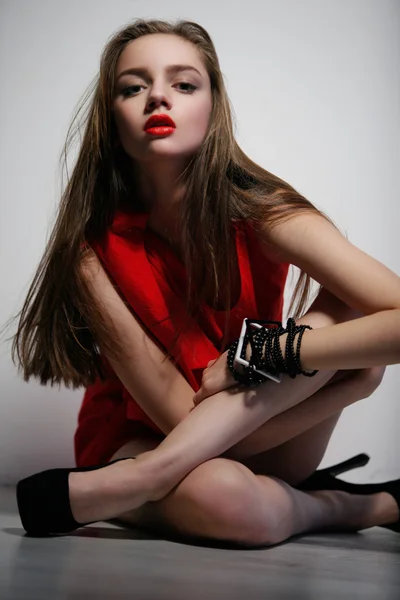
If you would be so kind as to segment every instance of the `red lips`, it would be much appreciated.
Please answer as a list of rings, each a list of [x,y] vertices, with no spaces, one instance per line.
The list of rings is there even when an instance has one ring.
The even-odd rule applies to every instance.
[[[164,114],[159,114],[155,115],[152,115],[146,122],[144,129],[148,129],[152,127],[162,126],[163,125],[173,127],[175,128],[176,126],[174,122],[168,115]]]

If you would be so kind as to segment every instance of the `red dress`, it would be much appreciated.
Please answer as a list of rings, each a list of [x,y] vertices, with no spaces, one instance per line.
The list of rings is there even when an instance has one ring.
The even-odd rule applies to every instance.
[[[169,318],[170,308],[181,308],[179,327],[186,322],[184,302],[181,291],[185,289],[187,279],[185,266],[163,239],[147,227],[149,213],[131,214],[117,211],[111,226],[100,240],[91,246],[143,327],[163,351],[172,347],[175,331]],[[99,377],[86,389],[78,416],[78,424],[74,438],[75,459],[78,466],[86,466],[107,462],[120,447],[135,437],[136,425],[139,421],[162,433],[135,401],[114,372],[107,359],[102,357],[107,379],[103,382]],[[244,317],[281,321],[284,297],[284,290],[289,264],[269,261],[262,253],[258,241],[250,224],[244,221],[233,222],[241,281],[240,297],[230,314],[230,343],[239,336]],[[176,348],[181,350],[178,367],[195,392],[200,388],[203,371],[209,361],[219,356],[223,336],[224,312],[212,309],[205,303],[201,317],[181,334]]]

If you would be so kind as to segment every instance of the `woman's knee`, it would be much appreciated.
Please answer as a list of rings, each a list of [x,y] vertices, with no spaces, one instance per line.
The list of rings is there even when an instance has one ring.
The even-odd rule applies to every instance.
[[[363,398],[370,397],[381,384],[386,370],[386,366],[375,366],[370,368],[354,370],[353,374],[354,380],[358,385]]]
[[[250,545],[267,544],[275,538],[273,511],[267,502],[262,503],[261,490],[257,477],[246,467],[238,462],[223,458],[214,458],[200,465],[189,474],[162,502],[166,500],[163,510],[165,517],[176,524],[181,532],[208,537],[227,540]]]

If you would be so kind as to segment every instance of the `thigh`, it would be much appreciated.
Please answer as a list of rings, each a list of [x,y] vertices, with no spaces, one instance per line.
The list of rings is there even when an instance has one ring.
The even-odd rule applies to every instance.
[[[289,440],[276,447],[247,458],[241,461],[256,474],[276,477],[292,485],[299,483],[309,476],[319,465],[323,457],[334,430],[343,410],[338,410],[334,414]],[[348,370],[337,371],[324,388],[346,379],[350,380],[353,376],[353,372]]]
[[[317,469],[323,458],[332,435],[342,411],[330,417],[299,435],[276,447],[269,450],[248,458],[242,462],[256,474],[276,477],[293,486],[303,481]]]
[[[155,449],[165,437],[165,436],[158,435],[149,428],[143,425],[137,435],[119,448],[112,456],[109,461],[110,462],[117,459],[131,456],[132,457],[138,456],[140,454]]]

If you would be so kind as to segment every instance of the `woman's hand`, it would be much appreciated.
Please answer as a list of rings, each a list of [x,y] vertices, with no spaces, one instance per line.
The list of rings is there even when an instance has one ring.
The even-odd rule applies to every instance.
[[[209,361],[209,362],[203,372],[201,387],[196,393],[193,398],[194,404],[196,405],[206,398],[232,386],[237,385],[236,381],[228,369],[227,363],[228,349],[216,359]]]
[[[194,404],[196,405],[206,398],[228,388],[239,385],[230,372],[227,365],[228,349],[216,359],[209,361],[203,372],[202,379],[202,383],[200,388],[193,397]],[[288,333],[279,336],[279,341],[282,353],[284,357],[286,356],[285,349]],[[249,343],[246,349],[245,357],[248,362],[251,359],[252,351]],[[297,334],[294,341],[297,342]],[[241,368],[236,366],[237,371]]]

